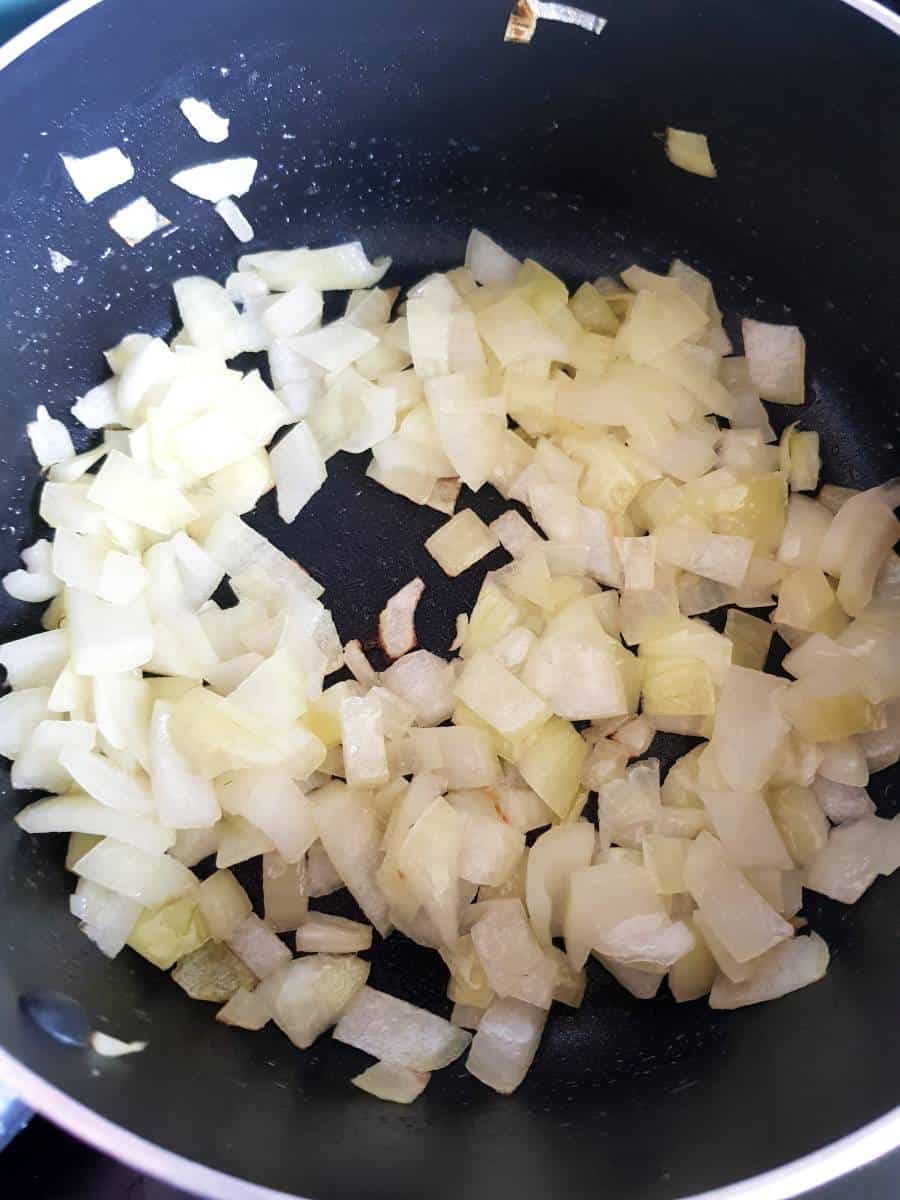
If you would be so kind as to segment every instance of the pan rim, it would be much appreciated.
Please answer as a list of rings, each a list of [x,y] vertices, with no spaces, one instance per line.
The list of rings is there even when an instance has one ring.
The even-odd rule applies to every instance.
[[[32,1109],[92,1147],[175,1187],[212,1200],[304,1200],[296,1194],[269,1188],[207,1166],[166,1149],[114,1123],[46,1081],[0,1047],[0,1078]],[[686,1200],[788,1200],[847,1175],[900,1147],[900,1105],[831,1144],[786,1164],[750,1178],[682,1198]],[[0,46],[0,71],[7,67],[52,34],[97,5],[102,0],[67,0]],[[848,6],[900,38],[900,12],[892,12],[877,0],[838,0]]]

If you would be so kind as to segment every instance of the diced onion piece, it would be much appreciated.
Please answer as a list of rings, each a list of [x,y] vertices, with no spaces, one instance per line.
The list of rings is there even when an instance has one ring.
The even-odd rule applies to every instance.
[[[421,726],[435,726],[446,720],[452,713],[455,701],[454,691],[455,677],[452,665],[426,650],[418,650],[397,659],[381,676],[381,681],[384,686],[412,707],[415,713],[416,723]]]
[[[502,1094],[510,1094],[521,1084],[535,1057],[547,1017],[546,1010],[513,998],[498,998],[491,1003],[481,1020],[466,1061],[466,1069],[483,1083]]]
[[[306,858],[296,863],[287,863],[276,851],[263,855],[262,871],[263,883],[263,905],[266,922],[278,933],[297,929],[308,913],[308,892],[311,886]],[[314,845],[322,845],[318,841]]]
[[[369,972],[369,964],[351,955],[336,956],[316,955],[295,960],[278,969],[261,983],[258,989],[261,1000],[271,1012],[274,1021],[296,1046],[306,1049],[322,1033],[336,1022],[364,984]]]
[[[456,695],[474,712],[506,738],[525,735],[539,728],[551,715],[549,707],[539,697],[489,654],[480,651],[467,660],[456,684]]]
[[[216,1014],[216,1020],[227,1025],[253,1031],[261,1030],[271,1018],[268,1008],[256,990],[240,987]]]
[[[784,844],[762,794],[758,792],[716,791],[701,789],[699,794],[710,817],[716,833],[731,861],[739,867],[772,867],[781,870],[791,870],[794,863]]]
[[[746,963],[793,935],[793,929],[753,888],[738,869],[729,862],[720,842],[704,831],[691,845],[685,861],[685,881],[687,888],[697,903],[703,918],[731,955],[740,963]]]
[[[74,456],[75,452],[71,437],[62,422],[50,416],[44,405],[39,405],[36,411],[36,418],[26,426],[26,431],[39,464],[45,467],[61,462]]]
[[[549,1008],[553,998],[557,974],[556,967],[534,935],[520,899],[492,902],[490,909],[474,926],[471,933],[472,942],[489,986],[498,996],[516,998],[541,1008]]]
[[[794,326],[769,324],[744,317],[742,321],[742,336],[751,381],[763,399],[783,404],[799,405],[805,402],[805,341],[799,329]]]
[[[706,135],[672,128],[666,129],[666,154],[672,164],[688,172],[715,179],[717,172],[712,160]]]
[[[417,644],[414,620],[415,610],[426,586],[420,578],[414,578],[390,598],[379,616],[379,640],[383,650],[392,659],[396,659],[414,650]]]
[[[564,931],[567,955],[573,967],[581,967],[592,949],[620,963],[645,969],[668,968],[692,947],[693,940],[689,930],[680,922],[672,922],[649,874],[641,867],[626,861],[610,861],[578,869],[571,877]]]
[[[81,879],[69,902],[70,912],[81,922],[80,929],[107,957],[114,958],[131,939],[135,925],[143,911],[140,905],[132,899],[117,894],[87,880]]]
[[[550,829],[539,837],[528,853],[526,875],[526,900],[529,916],[537,938],[542,945],[549,946],[553,938],[562,934],[569,879],[574,871],[590,864],[594,851],[595,834],[593,826],[589,822],[580,821]]]
[[[257,167],[257,159],[250,157],[243,157],[212,162],[181,170],[171,177],[171,182],[190,194],[214,204],[228,197],[241,197],[248,191],[254,179]]]
[[[268,454],[277,490],[279,516],[287,523],[292,522],[307,503],[326,481],[327,475],[325,464],[315,438],[306,422],[300,421]]]
[[[96,1053],[105,1057],[119,1057],[141,1052],[150,1044],[145,1041],[126,1042],[102,1032],[95,1031],[90,1034],[90,1047]]]
[[[746,982],[733,982],[723,975],[717,977],[710,995],[710,1007],[716,1009],[731,1009],[775,999],[816,982],[825,975],[830,957],[827,945],[815,932],[808,936],[796,938],[775,947],[756,961],[752,976]]]
[[[180,863],[165,855],[155,855],[108,837],[90,850],[76,863],[76,872],[79,876],[137,901],[146,907],[154,907],[192,891],[198,885],[194,875]]]
[[[377,697],[370,692],[366,697],[346,697],[341,704],[340,717],[344,760],[349,786],[363,788],[376,786],[387,782],[389,775],[383,725],[382,709]]]
[[[365,792],[349,788],[337,781],[314,793],[315,819],[324,848],[335,869],[365,914],[382,936],[386,936],[390,928],[386,902],[375,877],[381,858],[381,826]]]
[[[668,978],[669,987],[676,1002],[681,1003],[697,999],[709,993],[716,980],[718,972],[717,964],[697,923],[691,917],[684,919],[694,937],[694,947],[669,969]]]
[[[92,502],[113,515],[131,521],[164,536],[170,535],[189,522],[196,514],[193,508],[171,481],[153,475],[149,468],[115,450],[108,454],[100,471],[94,478],[87,496]]]
[[[761,672],[764,670],[774,632],[772,625],[736,608],[732,608],[728,611],[724,633],[732,642],[732,663],[736,666]]]
[[[405,1001],[366,986],[360,990],[341,1016],[333,1035],[338,1040],[388,1062],[422,1072],[436,1070],[448,1065],[460,1056],[470,1044],[471,1036],[447,1021]]]
[[[462,838],[462,820],[459,813],[439,796],[418,816],[397,851],[397,865],[414,897],[427,913],[444,944],[451,945],[458,935],[459,881]]]
[[[733,587],[740,587],[744,580],[753,552],[753,542],[745,537],[707,533],[683,527],[670,525],[656,528],[655,535],[657,560]]]
[[[254,913],[250,913],[233,931],[227,940],[229,947],[259,979],[265,979],[286,963],[291,961],[292,956],[290,951],[267,924]]]
[[[257,984],[255,976],[228,947],[223,944],[210,941],[180,959],[170,977],[193,999],[224,1005],[239,989],[249,990]]]
[[[151,854],[161,855],[174,843],[174,835],[149,817],[118,812],[77,793],[38,800],[22,809],[14,819],[23,830],[30,833],[75,832],[110,838],[132,845]]]
[[[191,97],[185,97],[179,103],[179,108],[186,119],[203,140],[212,143],[220,143],[228,138],[230,120],[221,116],[215,112],[208,102]]]
[[[488,286],[508,285],[514,282],[521,267],[520,261],[508,253],[488,236],[477,229],[472,229],[467,243],[465,255],[465,265],[477,283]]]
[[[317,912],[309,912],[296,932],[296,949],[301,952],[336,954],[353,954],[370,949],[372,944],[372,930],[370,926],[338,916]]]
[[[498,539],[472,510],[461,510],[426,540],[425,548],[447,575],[455,577],[473,565],[499,545]]]
[[[79,158],[64,154],[60,156],[64,166],[76,188],[86,202],[90,203],[99,196],[133,178],[134,170],[131,160],[117,147],[112,147],[83,158]]]
[[[615,546],[621,561],[624,575],[623,590],[628,591],[651,591],[654,585],[656,552],[654,537],[648,535],[643,537],[615,538]]]
[[[350,670],[357,682],[366,687],[374,686],[378,680],[378,676],[372,667],[358,639],[347,643],[343,648],[344,665]]]
[[[380,1099],[403,1104],[411,1103],[423,1092],[430,1079],[430,1073],[413,1071],[409,1068],[386,1062],[377,1062],[350,1081],[361,1090]]]
[[[230,197],[226,197],[215,203],[215,210],[240,243],[249,243],[255,236],[253,227],[239,207]]]
[[[109,225],[128,245],[133,247],[171,223],[144,195],[115,212],[109,219]]]
[[[552,716],[531,738],[515,762],[523,778],[547,806],[563,820],[569,814],[578,792],[583,764],[588,752],[588,747],[570,722]]]
[[[832,829],[826,845],[807,867],[804,886],[846,904],[855,903],[880,874],[892,874],[900,865],[900,819],[887,820],[874,816],[866,816],[860,819]]]
[[[228,941],[238,927],[252,912],[252,904],[246,892],[231,872],[227,869],[217,871],[202,882],[198,889],[198,904],[211,936],[218,941]]]
[[[779,707],[779,701],[785,690],[785,682],[759,672],[732,665],[728,672],[717,705],[711,747],[716,762],[728,785],[735,789],[761,790],[774,772],[779,750],[790,728]]]

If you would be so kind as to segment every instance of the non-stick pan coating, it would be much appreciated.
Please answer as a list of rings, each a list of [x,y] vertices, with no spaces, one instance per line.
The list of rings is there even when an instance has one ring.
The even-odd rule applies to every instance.
[[[603,0],[609,26],[601,38],[543,22],[530,47],[503,45],[507,0],[224,3],[220,0],[104,0],[0,73],[0,239],[2,335],[0,339],[0,569],[8,571],[35,534],[38,481],[23,429],[39,402],[58,415],[103,374],[99,351],[136,327],[163,334],[171,328],[170,282],[182,272],[224,276],[239,249],[212,210],[167,185],[172,171],[220,152],[199,142],[175,108],[182,95],[204,96],[233,118],[227,152],[258,155],[259,178],[243,203],[264,247],[362,238],[371,254],[394,254],[398,284],[459,262],[472,223],[575,281],[639,261],[658,270],[677,254],[711,275],[726,312],[799,323],[807,335],[812,401],[798,416],[822,434],[827,479],[863,488],[898,472],[900,356],[897,339],[900,40],[837,0],[677,3],[660,0]],[[79,933],[67,911],[62,839],[29,839],[7,820],[0,824],[0,1040],[26,1065],[100,1113],[164,1147],[236,1176],[322,1200],[568,1197],[667,1200],[746,1178],[815,1150],[889,1111],[900,1098],[898,878],[882,881],[852,910],[807,894],[806,913],[833,948],[827,980],[773,1005],[715,1014],[702,1003],[636,1002],[597,968],[583,1009],[555,1011],[532,1073],[514,1098],[496,1097],[455,1066],[437,1076],[418,1105],[400,1110],[359,1094],[347,1084],[364,1057],[326,1038],[302,1055],[272,1029],[248,1035],[215,1024],[212,1007],[190,1002],[161,974],[129,952],[107,963]],[[330,481],[291,529],[277,524],[268,498],[254,520],[325,583],[342,637],[370,634],[383,600],[416,572],[429,583],[419,614],[424,645],[445,652],[456,613],[473,602],[480,572],[447,582],[420,548],[440,520],[364,480],[363,463],[344,456],[330,464]],[[69,991],[103,1029],[151,1041],[144,1055],[109,1063],[43,1038],[18,1011],[20,993],[49,985]],[[444,1012],[444,973],[433,955],[395,937],[374,953],[373,984]],[[57,153],[85,153],[118,143],[136,159],[137,178],[86,208],[66,182]],[[114,208],[143,192],[181,228],[129,251],[104,224]],[[713,183],[672,169],[657,136],[669,124],[708,133],[721,176]],[[36,616],[3,597],[0,626],[7,635],[36,629]],[[873,791],[886,815],[897,810],[897,771],[881,774]],[[61,277],[49,271],[49,246],[78,261]],[[2,809],[10,817],[26,797],[10,795],[4,771]],[[500,500],[479,495],[473,507],[494,516]]]

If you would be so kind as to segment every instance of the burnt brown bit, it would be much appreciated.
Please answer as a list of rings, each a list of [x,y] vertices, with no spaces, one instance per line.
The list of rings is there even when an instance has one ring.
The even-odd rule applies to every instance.
[[[504,41],[520,44],[528,44],[532,39],[537,27],[537,17],[536,13],[527,0],[518,0],[509,17],[504,36]]]

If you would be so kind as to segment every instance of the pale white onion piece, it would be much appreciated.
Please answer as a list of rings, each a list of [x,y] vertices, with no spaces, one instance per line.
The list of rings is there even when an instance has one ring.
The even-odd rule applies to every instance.
[[[255,235],[253,227],[237,204],[228,196],[215,203],[215,210],[225,223],[238,241],[245,244],[253,240]]]
[[[423,1092],[430,1079],[430,1072],[413,1071],[409,1068],[392,1063],[379,1061],[374,1064],[359,1075],[352,1078],[351,1083],[363,1091],[380,1099],[402,1104],[411,1103]]]
[[[137,901],[145,907],[154,907],[187,894],[196,888],[197,880],[189,870],[169,856],[153,854],[107,837],[86,853],[74,866],[79,876]]]
[[[499,998],[492,1001],[481,1020],[466,1061],[466,1069],[483,1083],[502,1094],[510,1094],[521,1084],[535,1057],[547,1018],[546,1010],[513,998]]]
[[[416,715],[416,723],[421,726],[435,726],[446,720],[453,711],[455,700],[454,692],[455,676],[452,665],[427,650],[416,650],[399,658],[381,674],[380,679],[384,686],[412,707]]]
[[[27,424],[26,431],[39,464],[46,467],[73,457],[75,452],[71,437],[62,422],[50,416],[44,405],[38,405],[35,420]]]
[[[171,182],[192,195],[215,204],[228,197],[241,197],[248,191],[254,179],[257,167],[257,159],[250,157],[243,157],[212,162],[181,170],[171,177]]]
[[[740,871],[730,863],[720,843],[708,833],[702,832],[690,846],[684,865],[686,887],[695,900],[709,929],[739,963],[747,963],[793,935],[793,929],[763,898],[749,883]]]
[[[470,1035],[444,1019],[395,997],[365,985],[356,995],[339,1020],[333,1034],[336,1039],[381,1059],[416,1071],[427,1072],[447,1066],[463,1053],[471,1041]]]
[[[163,828],[152,817],[122,813],[94,801],[86,796],[72,793],[39,800],[21,810],[14,819],[22,829],[29,833],[76,832],[112,838],[153,854],[161,855],[175,842],[175,836],[171,831]]]
[[[211,935],[217,941],[228,941],[240,925],[252,912],[252,904],[245,890],[229,869],[220,869],[199,884],[197,895],[198,906]]]
[[[513,283],[521,267],[521,262],[508,253],[488,236],[474,228],[470,233],[465,252],[465,265],[477,283],[484,285],[504,285]]]
[[[90,203],[99,196],[133,178],[134,170],[131,160],[117,147],[112,147],[82,158],[62,154],[60,158],[75,187],[86,202]]]
[[[141,196],[115,212],[109,219],[108,223],[114,232],[132,248],[153,234],[170,225],[170,220],[157,210],[147,197]]]
[[[769,324],[744,317],[742,324],[742,334],[750,379],[763,399],[783,404],[803,405],[805,398],[805,341],[799,329],[794,326]]]
[[[369,964],[354,956],[311,955],[288,963],[275,971],[259,984],[256,990],[262,1003],[271,1013],[272,1019],[293,1043],[301,1049],[309,1047],[319,1035],[336,1023],[353,998],[364,985],[369,972]]]
[[[256,1031],[263,1028],[271,1018],[268,1008],[255,989],[251,990],[240,987],[216,1014],[216,1020],[233,1027]]]
[[[38,789],[58,793],[66,792],[71,783],[71,777],[60,761],[60,754],[65,749],[91,750],[95,744],[96,726],[88,722],[77,720],[60,721],[53,718],[40,722],[29,735],[13,765],[11,776],[12,787],[16,789]]]
[[[268,453],[277,491],[279,516],[287,523],[292,522],[307,503],[326,481],[327,473],[324,461],[315,438],[307,423],[301,420]]]
[[[830,957],[827,944],[814,932],[804,937],[799,937],[775,947],[755,962],[752,976],[746,982],[733,982],[724,975],[719,975],[713,985],[709,998],[710,1007],[716,1009],[731,1009],[775,999],[816,982],[823,977],[827,969]]]
[[[254,913],[250,913],[233,931],[227,941],[229,947],[259,979],[264,979],[293,958],[290,951],[270,927]]]
[[[185,97],[179,103],[179,107],[185,118],[203,140],[212,143],[220,143],[227,139],[230,125],[229,119],[218,115],[208,102],[191,97]]]
[[[594,850],[594,828],[589,822],[578,821],[571,824],[557,826],[542,834],[533,845],[527,857],[526,884],[526,900],[529,916],[538,940],[543,946],[550,946],[553,937],[561,935],[563,931],[565,906],[568,895],[568,881],[574,871],[590,864]]]
[[[147,1041],[140,1041],[126,1042],[102,1032],[95,1031],[90,1034],[90,1047],[96,1053],[105,1057],[120,1057],[140,1052],[146,1049],[149,1044]]]
[[[386,900],[376,880],[376,872],[381,860],[381,826],[365,792],[350,788],[339,782],[334,782],[314,792],[314,816],[323,846],[335,869],[365,914],[382,936],[386,936],[390,928]]]
[[[828,779],[820,775],[815,779],[814,790],[819,804],[825,814],[832,823],[837,824],[855,820],[875,813],[875,805],[864,787],[854,787]]]
[[[338,916],[317,912],[309,912],[296,932],[296,947],[299,952],[306,952],[336,954],[355,953],[371,949],[372,943],[372,928],[362,923]]]
[[[890,821],[870,815],[832,829],[827,844],[806,869],[805,886],[846,904],[855,903],[880,874],[892,874],[900,864],[900,817]]]

